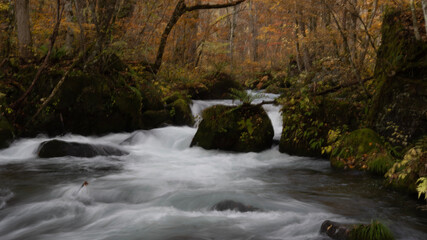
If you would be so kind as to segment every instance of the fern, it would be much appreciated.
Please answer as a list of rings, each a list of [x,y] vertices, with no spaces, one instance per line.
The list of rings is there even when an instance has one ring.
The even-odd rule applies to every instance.
[[[418,198],[420,198],[423,193],[425,197],[425,200],[427,200],[427,177],[422,177],[418,179],[416,183],[418,184],[416,189],[418,193]]]

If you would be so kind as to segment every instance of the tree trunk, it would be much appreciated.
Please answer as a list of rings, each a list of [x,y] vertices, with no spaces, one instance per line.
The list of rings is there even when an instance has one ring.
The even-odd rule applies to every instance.
[[[76,16],[80,30],[80,51],[84,53],[85,51],[86,53],[85,32],[83,26],[84,19],[83,18],[83,13],[79,0],[74,0],[76,9]]]
[[[303,67],[302,66],[301,56],[299,40],[299,32],[298,34],[299,24],[297,18],[295,18],[295,28],[294,32],[295,38],[296,56],[297,65],[298,67],[298,71],[301,72]]]
[[[235,5],[233,8],[233,12],[231,18],[230,29],[229,46],[229,51],[230,61],[231,65],[233,65],[234,47],[234,43],[235,31],[237,16],[237,8]]]
[[[418,22],[417,20],[415,7],[414,0],[410,0],[410,6],[412,14],[412,19],[414,31],[414,34],[417,41],[421,40],[421,39],[418,26]]]
[[[75,35],[73,28],[72,29],[71,25],[73,21],[73,12],[72,3],[71,1],[67,1],[64,6],[64,9],[66,18],[67,26],[67,30],[65,42],[65,47],[68,54],[70,54],[73,48],[74,37]]]
[[[19,55],[23,60],[28,59],[32,57],[32,41],[30,27],[29,4],[29,0],[16,0],[15,5],[16,21],[17,33],[18,41]]]
[[[427,0],[422,0],[422,5],[424,16],[425,21],[426,35],[427,33]]]
[[[252,61],[256,62],[258,59],[258,39],[257,41],[258,33],[256,24],[257,22],[257,13],[253,2],[252,0],[249,2],[250,12],[250,26],[252,38],[251,39],[251,53]]]

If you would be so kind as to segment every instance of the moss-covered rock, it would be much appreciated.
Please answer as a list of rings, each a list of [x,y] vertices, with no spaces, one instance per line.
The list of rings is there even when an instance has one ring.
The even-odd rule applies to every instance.
[[[391,232],[386,226],[381,223],[377,221],[373,221],[369,224],[356,224],[358,225],[350,224],[343,224],[327,220],[322,223],[320,232],[328,236],[333,239],[340,240],[394,240],[395,238]]]
[[[184,99],[180,98],[168,105],[169,112],[171,116],[172,121],[174,125],[181,126],[185,125],[192,126],[194,125],[194,118],[192,114],[192,112],[188,102]]]
[[[97,156],[120,156],[130,154],[122,150],[111,146],[103,145],[95,145],[84,143],[72,142],[68,142],[55,139],[54,140],[46,141],[41,143],[37,151],[39,158],[50,158],[70,156],[80,157],[87,158],[91,158]]]
[[[191,100],[184,95],[178,92],[176,92],[171,95],[163,99],[162,101],[164,104],[163,108],[159,109],[144,111],[142,115],[142,125],[144,129],[150,129],[160,127],[167,125],[184,126],[182,125],[193,126],[194,124],[194,118],[191,111],[190,104]]]
[[[258,152],[271,148],[274,132],[270,119],[262,107],[263,106],[245,104],[237,107],[218,105],[214,106],[205,110],[202,114],[203,119],[199,126],[198,130],[192,141],[191,146],[199,146],[208,149],[217,149],[241,152]]]
[[[142,128],[145,129],[151,129],[164,126],[170,124],[172,124],[170,112],[168,110],[164,109],[162,110],[151,110],[145,111],[142,115]]]
[[[366,170],[383,176],[394,164],[394,160],[387,151],[379,135],[371,129],[365,128],[357,130],[345,135],[334,144],[330,157],[331,165],[336,168],[353,168]]]
[[[13,128],[5,118],[0,116],[0,149],[8,147],[11,141],[13,140],[14,136],[14,132]]]
[[[385,15],[382,28],[382,44],[378,50],[375,77],[377,88],[370,113],[370,119],[375,130],[394,145],[406,146],[427,133],[427,42],[416,40],[413,33],[411,14],[409,10],[405,11],[393,9],[388,11]],[[423,18],[420,11],[420,19]]]
[[[321,148],[327,145],[327,139],[329,130],[337,128],[354,129],[357,127],[359,110],[349,101],[324,97],[316,98],[302,97],[298,99],[293,98],[284,100],[285,104],[282,110],[283,122],[283,129],[279,147],[279,151],[294,155],[320,157],[322,156]]]
[[[231,75],[221,72],[215,72],[206,75],[202,81],[203,84],[196,86],[198,87],[193,87],[188,90],[190,95],[191,95],[192,99],[200,99],[204,100],[209,99],[225,99],[230,98],[229,93],[231,89],[241,89],[242,87],[240,83]]]
[[[141,122],[142,96],[138,89],[128,84],[125,79],[117,75],[111,76],[107,76],[99,74],[91,74],[76,70],[70,74],[59,91],[51,102],[42,112],[37,119],[37,121],[26,129],[27,135],[33,135],[42,132],[52,135],[61,134],[65,132],[75,133],[85,135],[99,135],[114,132],[132,131],[141,128]]]

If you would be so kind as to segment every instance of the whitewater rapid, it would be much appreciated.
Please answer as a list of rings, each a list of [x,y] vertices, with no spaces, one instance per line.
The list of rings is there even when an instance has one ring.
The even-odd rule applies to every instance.
[[[302,239],[328,239],[319,234],[320,224],[326,219],[347,222],[369,221],[372,217],[384,220],[401,239],[423,239],[426,233],[427,219],[408,208],[398,205],[403,202],[417,205],[405,198],[401,199],[381,188],[380,184],[368,176],[357,173],[348,175],[331,171],[328,161],[291,156],[279,152],[277,146],[260,153],[235,153],[219,151],[207,151],[198,147],[188,148],[197,128],[173,126],[145,131],[115,134],[99,137],[86,137],[74,135],[61,136],[56,139],[114,146],[129,151],[129,155],[117,157],[97,157],[89,159],[72,157],[41,159],[36,156],[36,150],[41,142],[51,139],[45,136],[15,141],[8,149],[0,151],[0,240],[25,239],[86,240],[103,239],[146,240],[169,239]],[[260,212],[239,213],[231,211],[219,212],[210,210],[214,204],[227,198],[260,208]],[[274,126],[275,140],[279,140],[282,124],[278,106],[264,105]],[[219,103],[231,105],[236,103],[230,100],[194,101],[191,109],[196,116],[205,108]],[[263,100],[270,100],[276,96],[267,94]],[[363,188],[356,186],[361,183],[370,185]],[[80,187],[85,180],[90,184],[85,187]],[[378,194],[371,194],[373,188]]]

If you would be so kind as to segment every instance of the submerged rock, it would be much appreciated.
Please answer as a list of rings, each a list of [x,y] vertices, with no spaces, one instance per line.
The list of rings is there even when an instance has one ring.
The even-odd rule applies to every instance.
[[[216,149],[240,152],[259,152],[271,148],[273,139],[274,132],[271,121],[262,106],[246,104],[236,107],[217,105],[207,109],[202,113],[203,120],[200,124],[197,132],[192,141],[191,146],[199,146],[206,149]]]
[[[211,210],[220,211],[226,211],[228,210],[242,212],[247,212],[260,211],[260,209],[249,205],[244,205],[243,203],[232,201],[234,200],[224,200],[212,206]]]
[[[97,156],[118,156],[127,155],[128,153],[124,151],[110,146],[102,145],[94,145],[90,144],[73,142],[69,142],[58,140],[52,140],[41,143],[37,151],[39,158],[49,158],[69,156],[89,158]]]

